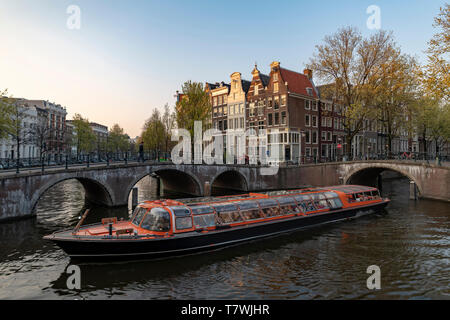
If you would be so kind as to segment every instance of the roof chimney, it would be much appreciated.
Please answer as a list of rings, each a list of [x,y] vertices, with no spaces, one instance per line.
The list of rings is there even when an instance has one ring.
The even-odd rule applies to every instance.
[[[310,69],[304,69],[303,73],[307,76],[309,80],[312,80],[312,75],[313,77],[312,72],[314,72]]]

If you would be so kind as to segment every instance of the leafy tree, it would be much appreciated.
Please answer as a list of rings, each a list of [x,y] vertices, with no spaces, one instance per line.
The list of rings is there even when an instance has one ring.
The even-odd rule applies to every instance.
[[[183,84],[182,88],[183,98],[176,104],[176,121],[178,128],[183,128],[189,131],[192,138],[194,135],[194,121],[202,121],[203,126],[203,130],[207,129],[210,125],[210,120],[212,107],[209,95],[204,89],[203,83],[188,81]]]
[[[428,155],[428,146],[427,141],[432,141],[435,145],[436,153],[439,153],[439,149],[445,144],[450,142],[450,104],[442,104],[439,100],[426,96],[424,96],[416,102],[414,110],[414,124],[417,129],[417,133],[422,137],[423,145],[423,152]]]
[[[434,20],[434,27],[441,28],[440,32],[436,33],[430,41],[427,52],[428,56],[428,62],[424,67],[421,73],[421,77],[426,95],[432,96],[436,99],[443,99],[447,104],[450,100],[450,61],[448,60],[450,51],[450,4],[446,4],[443,8],[440,8],[440,13]]]
[[[356,28],[350,27],[343,27],[333,34],[324,38],[324,44],[316,46],[316,50],[307,67],[316,72],[320,80],[334,84],[325,88],[332,91],[324,94],[333,97],[343,108],[344,120],[343,124],[347,139],[346,154],[350,153],[352,139],[364,128],[365,120],[375,118],[376,111],[372,106],[372,92],[376,86],[375,78],[381,75],[383,65],[389,60],[394,45],[391,33],[380,30],[365,40]]]
[[[114,124],[112,128],[110,129],[108,139],[108,150],[112,152],[127,152],[129,149],[129,137],[128,135],[124,133],[124,129],[119,126],[119,124]]]
[[[164,126],[165,135],[164,142],[164,150],[166,153],[171,151],[171,148],[173,144],[171,140],[171,135],[172,129],[175,129],[176,115],[174,111],[171,112],[170,108],[168,104],[167,103],[164,107],[164,113],[162,117],[162,122]]]
[[[4,91],[0,91],[0,139],[3,139],[8,137],[8,131],[9,133],[12,129],[12,125],[13,125],[12,121],[13,111],[12,99],[7,96],[9,91],[5,90]]]
[[[33,141],[39,150],[39,152],[41,163],[44,159],[44,155],[46,147],[46,142],[50,136],[52,132],[48,124],[47,118],[48,117],[39,115],[39,111],[37,121],[33,129]]]
[[[10,120],[10,124],[7,129],[7,133],[15,143],[16,147],[16,153],[17,165],[19,166],[21,156],[20,149],[21,151],[21,146],[32,141],[32,129],[30,125],[31,121],[26,125],[26,121],[31,117],[32,108],[31,110],[26,103],[19,99],[9,99],[11,110],[12,111]]]
[[[144,143],[144,147],[147,151],[154,150],[161,150],[164,145],[166,141],[166,136],[167,136],[165,128],[160,112],[156,109],[154,109],[152,114],[150,118],[146,122],[144,126],[142,135],[142,140]]]
[[[75,114],[73,118],[73,123],[75,134],[73,143],[77,148],[77,157],[79,157],[80,153],[88,153],[93,150],[96,137],[91,127],[90,127],[88,119],[83,118],[80,114]]]
[[[416,98],[418,85],[418,80],[416,76],[418,65],[414,58],[401,54],[400,50],[393,48],[390,57],[386,62],[382,64],[380,73],[373,76],[369,82],[374,87],[370,92],[373,98],[372,103],[375,107],[377,119],[387,136],[388,140],[388,151],[392,152],[392,141],[394,137],[398,136],[402,133],[407,133],[411,134],[411,128],[409,127],[411,115],[411,109]]]

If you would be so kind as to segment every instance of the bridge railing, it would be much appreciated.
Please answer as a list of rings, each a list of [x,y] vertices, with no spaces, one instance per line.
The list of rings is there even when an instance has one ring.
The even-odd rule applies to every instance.
[[[156,151],[151,151],[142,153],[133,152],[123,153],[105,153],[100,155],[94,154],[72,155],[59,155],[47,156],[40,158],[24,158],[20,159],[0,158],[0,173],[8,171],[18,173],[22,170],[39,169],[43,172],[48,169],[55,168],[66,168],[98,166],[107,166],[116,164],[141,163],[171,163],[170,154]],[[450,155],[436,155],[414,152],[400,152],[398,153],[383,153],[360,155],[337,155],[332,157],[312,156],[303,156],[290,160],[278,161],[276,164],[282,167],[291,166],[299,166],[307,164],[313,164],[337,162],[344,162],[372,160],[388,160],[407,161],[437,165],[450,166]],[[228,165],[233,166],[238,164],[237,158],[234,162]],[[250,165],[247,158],[243,165]],[[250,166],[261,166],[259,162]],[[222,165],[227,165],[226,160]]]
[[[44,172],[46,169],[55,168],[88,167],[102,165],[108,166],[114,164],[118,164],[156,162],[170,162],[170,154],[156,151],[151,152],[137,153],[128,152],[130,153],[106,153],[101,155],[93,154],[67,155],[55,155],[36,158],[37,157],[13,158],[0,158],[0,172],[9,171],[16,171],[18,174],[21,170],[40,169]]]

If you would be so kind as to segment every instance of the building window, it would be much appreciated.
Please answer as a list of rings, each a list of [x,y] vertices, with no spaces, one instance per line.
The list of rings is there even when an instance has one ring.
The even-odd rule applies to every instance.
[[[332,118],[330,117],[327,118],[327,123],[328,127],[332,127]]]
[[[277,93],[279,89],[278,83],[274,83],[274,93]]]
[[[317,144],[318,142],[318,133],[317,131],[313,131],[312,134],[312,142],[313,144]]]
[[[253,102],[252,101],[249,105],[250,112],[250,116],[255,116],[255,103]]]
[[[279,98],[280,97],[276,96],[274,98],[274,108],[275,110],[279,109]]]
[[[286,95],[282,95],[281,98],[281,106],[286,106]]]
[[[304,100],[305,102],[305,108],[306,110],[310,110],[311,108],[311,101],[309,100]]]
[[[326,117],[322,117],[322,119],[321,123],[322,127],[325,127],[326,125]]]
[[[328,141],[332,141],[332,133],[333,132],[329,131],[327,133],[327,139]]]
[[[306,88],[307,92],[309,96],[312,96],[313,94],[312,88],[308,88],[310,87]]]
[[[273,114],[271,113],[269,114],[268,115],[268,124],[270,127],[273,123]]]
[[[311,124],[310,120],[310,116],[309,114],[305,114],[305,126],[309,127]]]
[[[313,111],[317,111],[318,109],[317,103],[319,103],[317,101],[313,101],[312,104],[312,109]]]
[[[274,81],[278,81],[278,74],[276,73],[273,74],[273,79]]]
[[[259,88],[258,84],[255,84],[254,89],[254,95],[258,95],[259,94],[258,89]]]
[[[321,156],[323,157],[327,157],[327,148],[328,150],[327,146],[329,145],[323,144],[321,147]]]
[[[317,116],[313,115],[312,118],[312,125],[313,127],[317,127],[318,125],[317,120]]]
[[[258,129],[260,130],[264,129],[264,121],[259,121],[258,124]]]
[[[305,149],[305,156],[310,157],[311,155],[311,149],[312,148],[308,147],[306,148]]]
[[[275,113],[275,123],[273,124],[278,125],[279,123],[279,113],[277,113],[279,112]]]
[[[305,140],[307,144],[310,144],[311,142],[311,130],[306,130],[305,133]]]
[[[282,112],[281,113],[281,123],[282,125],[286,125],[286,112],[284,111]]]
[[[258,109],[258,115],[260,116],[264,115],[264,107],[262,101],[260,101]]]
[[[322,131],[321,138],[322,141],[326,141],[326,137],[327,139],[326,135],[326,131]]]

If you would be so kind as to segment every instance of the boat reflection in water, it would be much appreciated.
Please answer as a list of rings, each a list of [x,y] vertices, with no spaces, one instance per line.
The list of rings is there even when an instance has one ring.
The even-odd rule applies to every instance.
[[[183,255],[213,250],[261,238],[294,231],[308,227],[356,217],[376,212],[384,208],[390,200],[381,198],[378,190],[372,187],[349,185],[342,185],[321,188],[255,193],[233,196],[171,200],[159,200],[142,202],[136,207],[130,220],[126,221],[115,218],[103,218],[101,223],[83,226],[78,225],[74,230],[65,230],[48,235],[43,238],[53,241],[71,257],[84,259],[125,258],[158,258]]]

